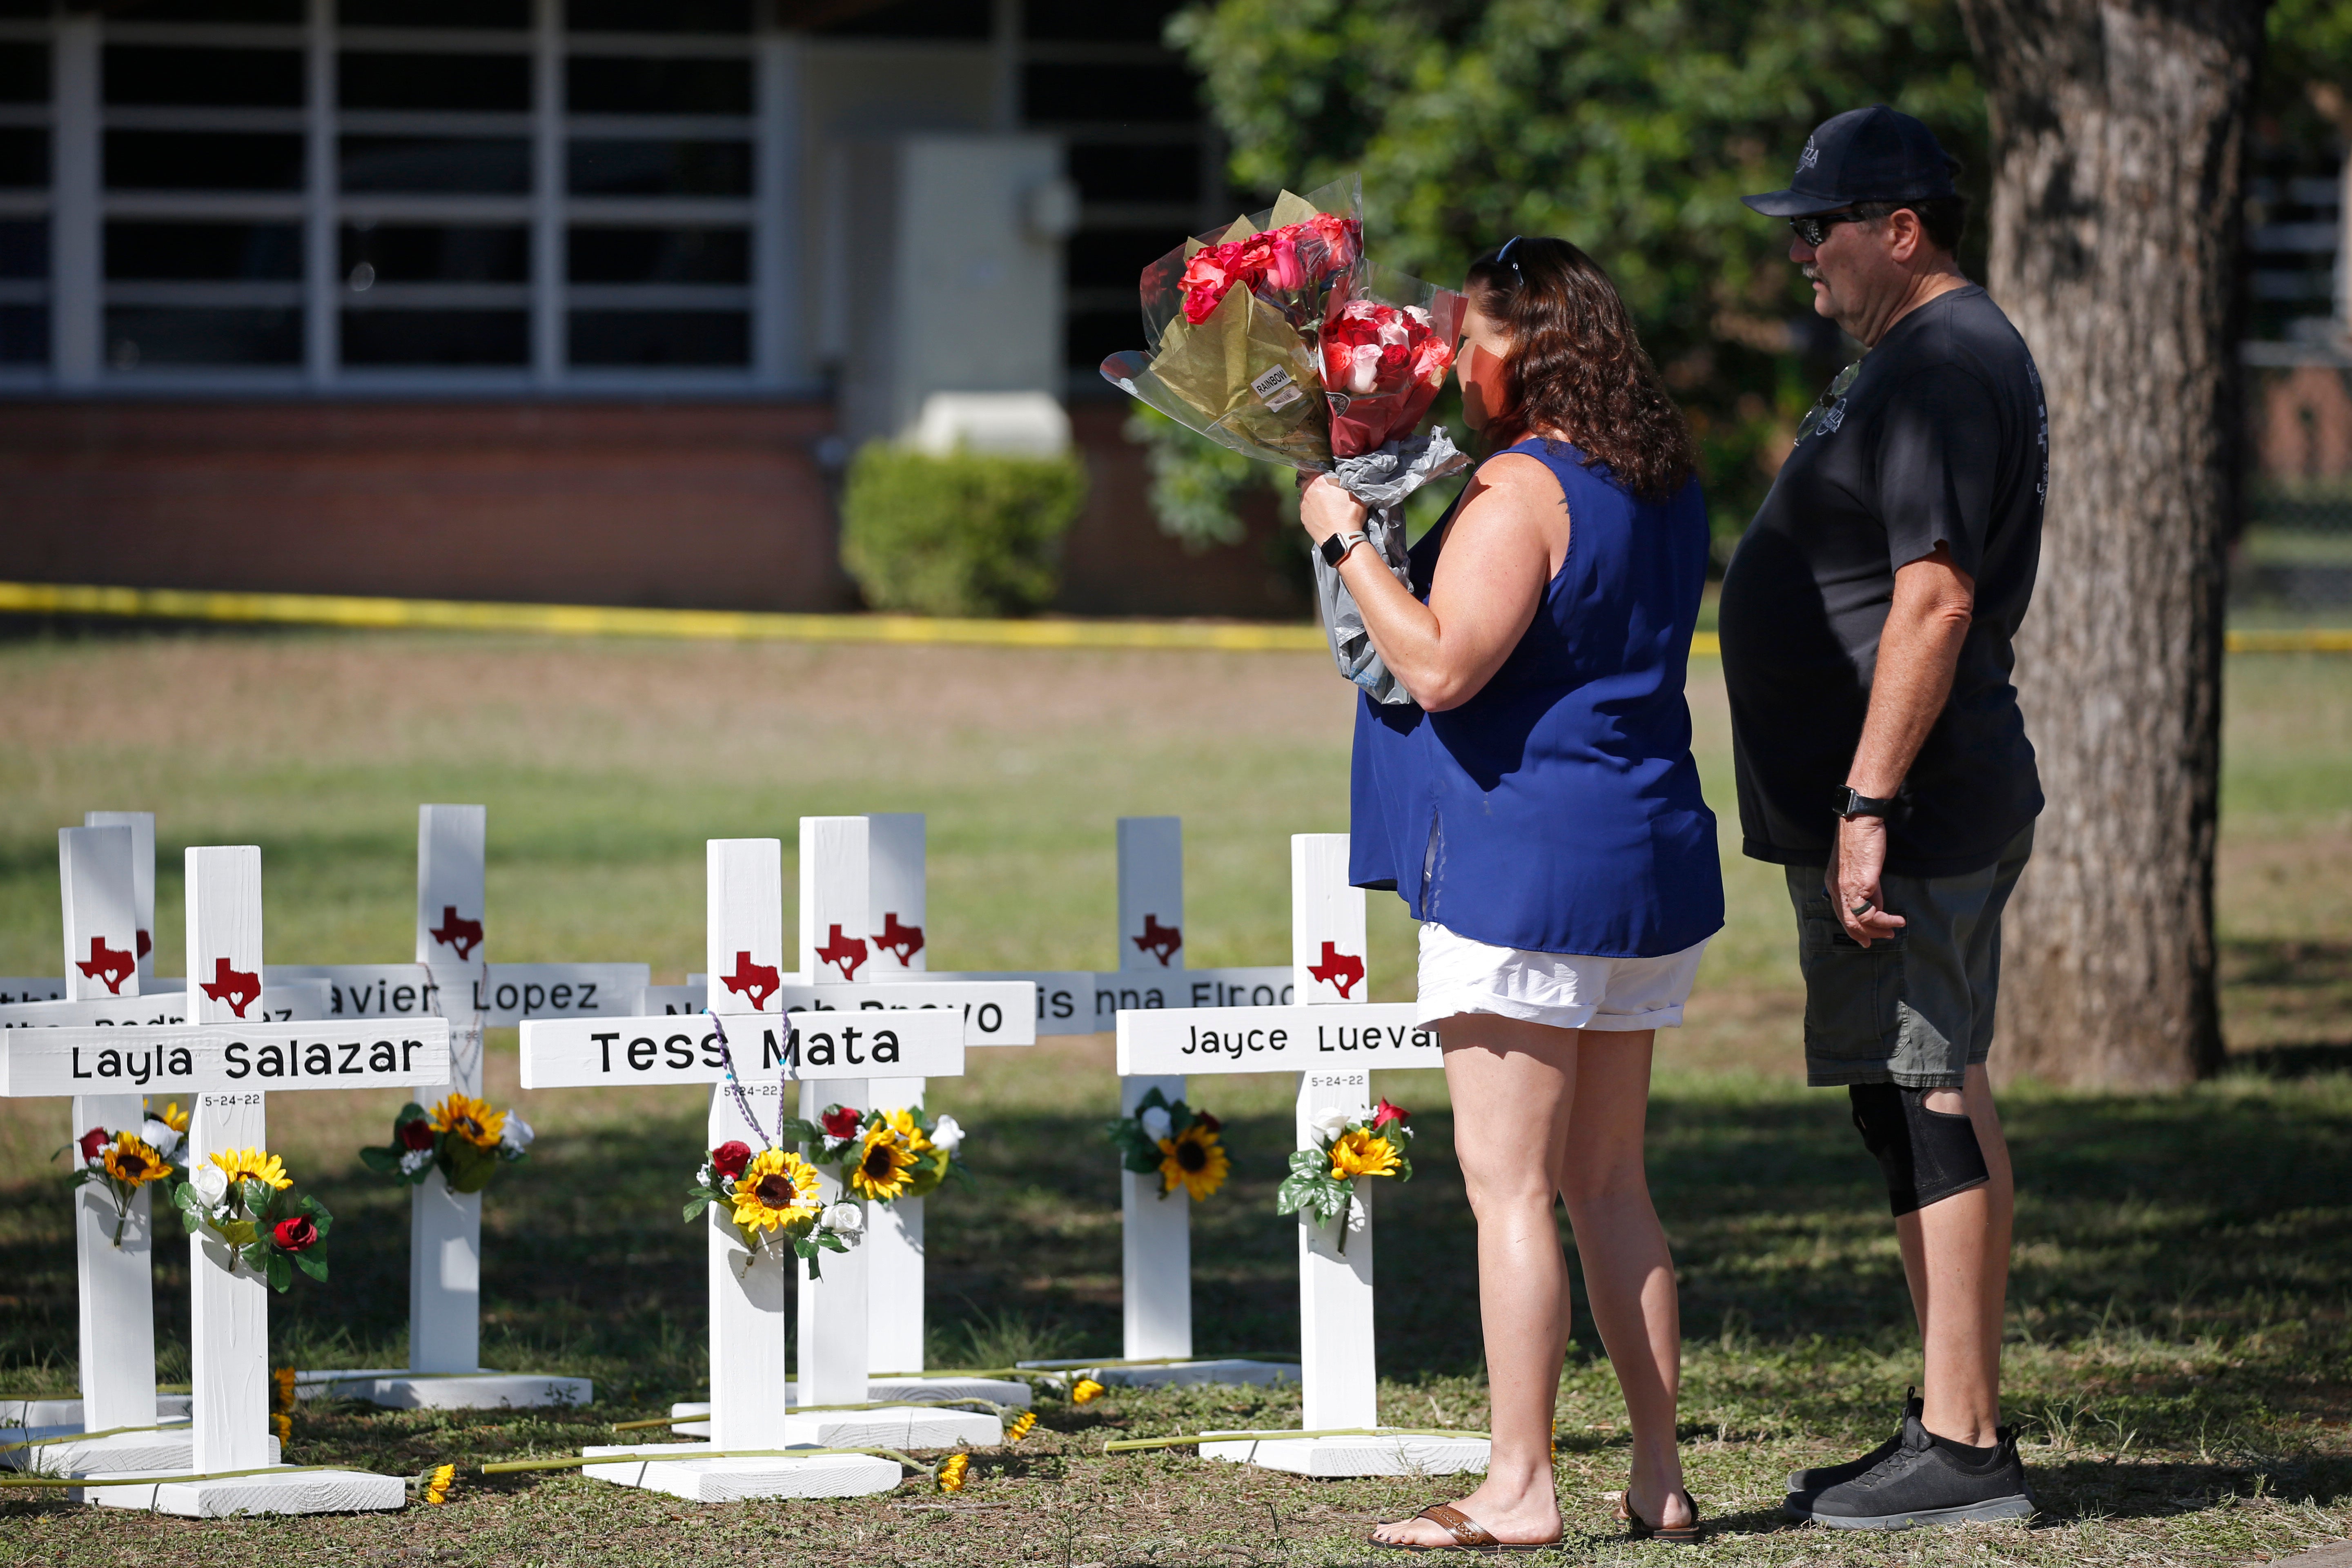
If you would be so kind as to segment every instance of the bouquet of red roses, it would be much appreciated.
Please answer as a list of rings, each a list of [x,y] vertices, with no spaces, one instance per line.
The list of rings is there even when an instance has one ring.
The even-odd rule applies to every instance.
[[[1335,291],[1319,334],[1322,380],[1331,411],[1331,444],[1335,458],[1362,456],[1410,433],[1427,414],[1453,363],[1467,304],[1463,295],[1378,266],[1367,266],[1344,294]]]

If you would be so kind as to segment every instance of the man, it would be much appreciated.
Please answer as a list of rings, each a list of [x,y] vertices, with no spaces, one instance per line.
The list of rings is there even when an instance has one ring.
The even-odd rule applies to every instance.
[[[2042,797],[2010,673],[2036,568],[2047,472],[2047,434],[2039,378],[2024,342],[1953,258],[1967,215],[1947,155],[1919,121],[1875,106],[1826,121],[1807,143],[1789,189],[1745,199],[1758,212],[1791,220],[1791,257],[1812,284],[1815,309],[1865,347],[1811,413],[1726,574],[1719,618],[1746,854],[1783,866],[1799,929],[1809,1082],[1848,1089],[1856,1129],[1883,1168],[1924,1350],[1923,1397],[1907,1403],[1897,1436],[1851,1463],[1791,1475],[1786,1511],[1830,1527],[1864,1529],[2028,1516],[2034,1508],[2011,1432],[1999,1426],[1999,1362],[2013,1207],[2011,1168],[1985,1067],[1994,1027],[2000,912],[2027,859]]]

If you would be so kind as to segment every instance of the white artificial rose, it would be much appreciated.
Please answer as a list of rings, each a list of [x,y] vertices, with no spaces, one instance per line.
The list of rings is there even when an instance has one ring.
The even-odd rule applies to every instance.
[[[1338,1138],[1346,1129],[1351,1119],[1350,1114],[1343,1110],[1333,1108],[1320,1111],[1312,1118],[1309,1124],[1311,1130],[1319,1140],[1327,1143]]]
[[[163,1158],[169,1160],[173,1158],[181,1141],[181,1134],[161,1120],[150,1119],[143,1123],[141,1137]]]
[[[199,1201],[208,1208],[218,1207],[226,1198],[229,1185],[226,1172],[208,1162],[194,1170],[191,1178],[191,1184]]]
[[[824,1211],[822,1222],[824,1227],[845,1237],[856,1237],[864,1229],[865,1216],[860,1204],[845,1201],[834,1204]]]
[[[528,1150],[535,1138],[535,1131],[517,1114],[510,1110],[507,1113],[500,1138],[501,1150],[511,1157],[519,1156]]]
[[[965,1136],[964,1131],[952,1116],[942,1115],[937,1121],[929,1135],[931,1143],[952,1156],[959,1148]]]
[[[1139,1120],[1145,1135],[1155,1142],[1170,1136],[1172,1121],[1168,1110],[1156,1106],[1146,1109],[1140,1112]]]
[[[428,1148],[420,1150],[412,1150],[403,1152],[400,1163],[400,1170],[403,1175],[414,1175],[434,1158],[434,1149]]]

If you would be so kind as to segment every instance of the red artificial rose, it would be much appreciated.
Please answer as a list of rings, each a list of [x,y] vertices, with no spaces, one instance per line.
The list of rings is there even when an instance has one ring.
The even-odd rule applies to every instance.
[[[1402,1122],[1410,1120],[1408,1112],[1388,1101],[1382,1097],[1370,1118],[1370,1129],[1377,1131],[1391,1121]]]
[[[856,1137],[860,1132],[863,1121],[862,1114],[851,1107],[835,1106],[824,1112],[821,1118],[821,1125],[827,1137],[838,1140]]]
[[[403,1148],[410,1152],[432,1149],[436,1137],[426,1118],[418,1117],[403,1123],[398,1127],[398,1136]]]
[[[730,1141],[711,1151],[710,1163],[714,1171],[720,1178],[730,1182],[740,1177],[751,1162],[752,1154],[747,1144],[740,1141]]]
[[[110,1141],[107,1132],[102,1127],[93,1127],[77,1141],[85,1162],[99,1160],[104,1149]]]
[[[1219,1119],[1207,1112],[1199,1112],[1194,1115],[1194,1123],[1207,1132],[1213,1134],[1221,1131],[1222,1123]]]
[[[279,1221],[274,1226],[271,1234],[275,1244],[285,1252],[297,1253],[309,1249],[320,1238],[313,1221],[306,1216],[295,1216]]]

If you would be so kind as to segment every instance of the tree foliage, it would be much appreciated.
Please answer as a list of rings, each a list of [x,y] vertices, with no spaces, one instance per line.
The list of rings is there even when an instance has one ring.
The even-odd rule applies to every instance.
[[[1656,0],[1202,0],[1172,19],[1169,35],[1204,75],[1210,107],[1231,144],[1233,179],[1252,193],[1307,188],[1351,167],[1363,174],[1369,246],[1381,259],[1439,281],[1456,280],[1474,256],[1517,233],[1555,235],[1582,245],[1610,270],[1700,437],[1718,532],[1742,528],[1839,352],[1835,333],[1812,326],[1809,292],[1787,259],[1788,230],[1738,205],[1740,195],[1785,185],[1809,130],[1833,112],[1881,101],[1920,116],[1969,167],[1962,184],[1981,195],[1987,164],[1984,100],[1958,16],[1947,0],[1860,0],[1834,6]]]

